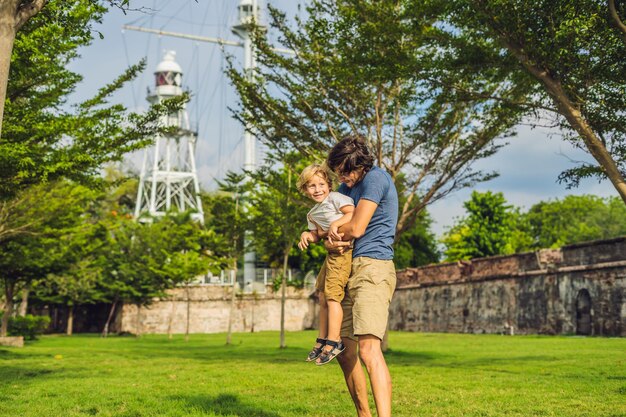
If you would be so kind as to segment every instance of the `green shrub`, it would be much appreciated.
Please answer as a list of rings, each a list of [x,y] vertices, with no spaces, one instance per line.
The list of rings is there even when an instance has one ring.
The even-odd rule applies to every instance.
[[[34,340],[46,330],[50,323],[50,317],[46,316],[41,316],[28,315],[24,316],[20,316],[9,318],[8,333],[12,336],[23,336],[30,340]]]
[[[304,280],[301,276],[297,276],[291,280],[287,280],[287,286],[297,288],[295,289],[300,289],[304,288],[304,284],[305,284]],[[281,289],[282,283],[282,275],[278,274],[272,282],[272,286],[273,292],[277,292]]]

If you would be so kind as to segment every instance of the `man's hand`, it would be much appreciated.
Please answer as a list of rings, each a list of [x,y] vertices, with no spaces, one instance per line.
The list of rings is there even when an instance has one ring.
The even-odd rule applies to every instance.
[[[313,233],[309,231],[306,231],[301,234],[300,240],[297,246],[301,249],[299,250],[304,250],[308,247],[310,242],[313,243],[317,242],[319,240],[317,236]]]
[[[335,240],[331,242],[330,240],[325,240],[324,245],[328,252],[343,254],[347,247],[348,248],[351,244],[351,242],[347,241]]]

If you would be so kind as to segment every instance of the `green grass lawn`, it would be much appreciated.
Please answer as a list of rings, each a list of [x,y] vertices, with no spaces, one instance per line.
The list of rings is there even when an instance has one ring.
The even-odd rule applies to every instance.
[[[103,339],[95,335],[47,336],[22,348],[0,348],[0,416],[243,416],[351,416],[355,414],[337,363],[319,367],[303,361],[315,338],[314,331],[287,333],[287,349],[278,349],[278,332],[235,334],[233,346],[225,346],[225,335],[192,335],[188,343],[180,335],[169,341],[166,336],[114,337]],[[394,416],[626,416],[626,339],[564,337],[430,334],[391,332],[389,339],[391,349],[386,355],[394,383]]]

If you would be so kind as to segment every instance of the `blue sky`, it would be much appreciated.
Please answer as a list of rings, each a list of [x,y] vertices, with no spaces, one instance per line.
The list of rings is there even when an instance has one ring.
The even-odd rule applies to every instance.
[[[154,84],[153,72],[166,50],[176,50],[178,62],[184,70],[184,84],[192,90],[193,98],[188,107],[190,119],[199,129],[196,157],[201,187],[214,190],[216,181],[228,170],[235,170],[243,164],[243,129],[230,115],[227,107],[236,105],[236,96],[222,72],[224,64],[223,54],[217,45],[123,30],[122,26],[126,24],[183,33],[237,40],[230,30],[236,19],[237,0],[177,0],[147,0],[131,2],[147,9],[143,12],[130,12],[126,15],[117,10],[111,10],[97,30],[104,35],[103,41],[97,36],[92,45],[81,51],[82,58],[71,64],[73,69],[85,77],[74,98],[78,100],[91,96],[105,83],[112,80],[127,67],[145,57],[147,61],[147,69],[141,76],[117,95],[114,100],[122,102],[130,108],[139,110],[147,108],[146,89]],[[584,181],[578,189],[568,190],[556,181],[560,172],[573,166],[572,160],[589,160],[588,156],[546,129],[518,126],[516,137],[508,139],[509,144],[492,157],[475,165],[479,169],[499,172],[499,178],[475,186],[476,190],[502,192],[511,204],[528,208],[539,201],[563,197],[568,194],[593,194],[601,196],[617,196],[610,182]],[[429,209],[434,221],[433,230],[439,235],[452,224],[454,218],[463,215],[463,202],[467,200],[472,190],[461,190],[432,205]],[[297,13],[297,0],[273,0],[271,4],[292,14]],[[241,48],[225,46],[225,51],[242,60]],[[132,155],[127,164],[138,166],[141,155]],[[266,1],[258,0],[263,6]]]

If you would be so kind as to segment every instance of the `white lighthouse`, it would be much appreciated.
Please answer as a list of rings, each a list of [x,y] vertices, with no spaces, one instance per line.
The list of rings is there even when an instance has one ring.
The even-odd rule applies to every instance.
[[[164,126],[172,126],[176,128],[173,133],[155,137],[154,145],[146,149],[142,167],[135,211],[135,218],[139,220],[162,216],[171,211],[190,211],[193,220],[203,222],[204,218],[199,192],[199,186],[195,162],[195,146],[197,133],[191,130],[188,114],[184,105],[179,111],[162,117],[160,123]],[[149,91],[147,99],[151,104],[156,104],[170,98],[182,95],[182,69],[176,61],[174,51],[167,51],[155,71],[155,91]]]

